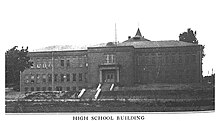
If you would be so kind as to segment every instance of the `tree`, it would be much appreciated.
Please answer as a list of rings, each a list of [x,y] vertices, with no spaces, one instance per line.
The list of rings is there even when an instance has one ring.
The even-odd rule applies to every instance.
[[[194,33],[193,29],[192,31],[190,27],[189,29],[188,27],[187,32],[184,32],[179,35],[179,41],[187,42],[191,43],[198,44],[198,41],[196,37],[196,30]],[[202,58],[205,56],[204,51],[205,46],[203,44],[202,49]]]
[[[5,86],[7,87],[14,86],[18,86],[19,88],[20,82],[20,73],[24,71],[26,68],[30,68],[31,65],[32,67],[33,62],[30,62],[30,58],[27,56],[28,52],[28,46],[25,50],[22,46],[22,49],[20,50],[17,49],[17,46],[14,46],[14,47],[5,52]]]
[[[189,29],[188,27],[187,32],[184,32],[179,35],[179,41],[182,41],[191,43],[198,44],[198,41],[196,37],[196,30],[194,33],[193,29],[192,31],[190,27]]]

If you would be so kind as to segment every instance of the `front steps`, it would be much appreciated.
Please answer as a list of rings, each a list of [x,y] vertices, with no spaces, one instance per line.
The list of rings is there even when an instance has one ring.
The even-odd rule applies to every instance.
[[[83,89],[78,97],[78,98],[83,99],[96,99],[94,100],[98,99],[99,95],[101,92],[102,91],[113,91],[114,87],[114,84],[109,83],[105,83],[103,84],[99,84],[97,88],[95,89],[86,89],[88,90],[84,89]]]

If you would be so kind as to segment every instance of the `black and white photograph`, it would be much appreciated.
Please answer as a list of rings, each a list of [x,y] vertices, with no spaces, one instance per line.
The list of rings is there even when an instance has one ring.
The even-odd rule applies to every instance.
[[[153,115],[153,119],[164,120],[159,117],[168,115],[168,120],[176,120],[172,115],[180,115],[181,120],[193,120],[203,118],[203,120],[209,120],[216,117],[216,101],[215,97],[218,95],[215,80],[218,68],[218,62],[219,24],[220,20],[219,15],[220,8],[217,0],[206,0],[202,1],[196,0],[110,0],[66,0],[62,1],[56,0],[40,0],[36,1],[24,0],[0,1],[0,39],[3,43],[1,48],[2,72],[2,107],[5,120],[17,120],[13,118],[18,116],[18,120],[28,120],[33,116],[38,120],[95,120],[99,121],[104,120],[149,120]],[[39,119],[42,115],[46,119]],[[64,116],[64,119],[55,117]]]

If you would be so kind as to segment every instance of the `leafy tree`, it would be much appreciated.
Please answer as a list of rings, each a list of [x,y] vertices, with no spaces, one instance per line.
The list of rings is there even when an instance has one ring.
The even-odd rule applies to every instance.
[[[182,41],[191,43],[198,44],[198,41],[196,37],[196,30],[194,33],[193,29],[192,31],[190,27],[189,29],[188,27],[187,32],[184,32],[179,35],[179,41]]]
[[[184,32],[179,35],[179,41],[187,42],[191,43],[198,44],[198,41],[196,37],[196,30],[194,33],[193,29],[192,31],[190,27],[189,29],[188,27],[187,32]],[[202,49],[202,58],[205,56],[204,51],[205,46],[203,44]]]
[[[27,68],[31,68],[29,67],[33,65],[31,64],[34,62],[30,62],[30,58],[27,56],[28,52],[28,46],[25,50],[22,46],[22,49],[20,50],[17,49],[17,46],[14,46],[14,47],[5,52],[5,86],[7,87],[14,86],[18,86],[19,88],[20,82],[20,73],[24,71]]]

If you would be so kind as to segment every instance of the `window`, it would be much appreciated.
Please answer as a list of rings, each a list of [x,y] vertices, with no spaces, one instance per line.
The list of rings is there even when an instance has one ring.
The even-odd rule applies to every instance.
[[[37,60],[36,64],[37,68],[41,68],[41,64],[40,59],[37,59]]]
[[[74,85],[72,88],[73,91],[76,91],[76,87]]]
[[[30,62],[33,62],[30,68],[35,68],[35,62],[33,60]]]
[[[54,81],[57,81],[58,74],[54,74]]]
[[[42,77],[43,84],[44,83],[46,82],[46,74],[43,74]]]
[[[65,78],[64,74],[60,74],[61,80],[61,82],[64,82],[64,76]]]
[[[85,73],[84,76],[85,82],[87,82],[87,73]]]
[[[31,83],[34,83],[34,75],[31,75]]]
[[[66,66],[69,67],[70,67],[70,60],[67,60],[66,62]]]
[[[82,73],[79,73],[79,81],[82,81]]]
[[[40,87],[38,87],[37,86],[36,91],[40,91]]]
[[[145,64],[147,65],[149,62],[149,60],[147,56],[145,58]]]
[[[39,83],[40,83],[40,75],[38,74],[36,74],[36,82]]]
[[[66,79],[68,80],[65,80],[69,82],[70,80],[70,74],[66,74]]]
[[[78,58],[78,67],[84,67],[86,63],[85,59],[86,61],[85,57],[81,56],[79,57]]]
[[[29,76],[27,75],[25,75],[25,83],[29,83]]]
[[[52,59],[48,59],[48,68],[52,68]]]
[[[31,87],[31,91],[34,91],[34,87]]]
[[[162,57],[158,57],[158,62],[161,66],[162,62]]]
[[[165,59],[166,63],[169,63],[169,56],[166,56]]]
[[[107,54],[106,56],[105,54],[106,61],[105,59],[105,63],[115,63],[115,55],[111,54]]]
[[[179,55],[179,63],[182,63],[182,57],[183,56]]]
[[[48,91],[52,91],[52,87],[48,87]]]
[[[191,63],[196,63],[196,55],[191,55]]]
[[[25,87],[25,92],[28,92],[28,87]]]
[[[66,87],[66,91],[70,91],[70,87]]]
[[[185,58],[185,63],[188,64],[189,64],[189,55],[186,55]]]
[[[152,64],[155,65],[156,64],[156,60],[155,57],[152,57]]]
[[[73,67],[77,67],[78,62],[78,58],[77,57],[73,57],[72,60],[72,65]]]
[[[62,91],[62,87],[61,86],[57,86],[56,89],[56,91]]]
[[[48,74],[48,82],[52,82],[52,74]]]
[[[46,59],[43,59],[43,61],[42,68],[46,69],[47,68]]]
[[[42,87],[42,91],[46,91],[46,87]]]
[[[64,60],[60,60],[61,66],[64,67]]]
[[[73,79],[71,80],[76,81],[76,74],[75,73],[71,74],[73,75]]]
[[[171,62],[174,63],[175,63],[175,56],[172,55],[171,58]]]

